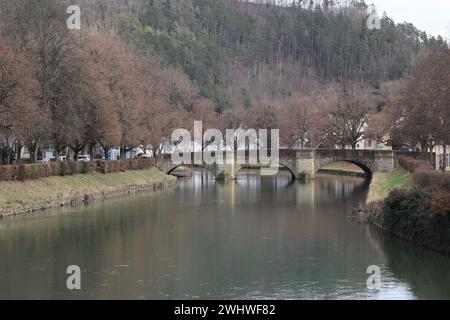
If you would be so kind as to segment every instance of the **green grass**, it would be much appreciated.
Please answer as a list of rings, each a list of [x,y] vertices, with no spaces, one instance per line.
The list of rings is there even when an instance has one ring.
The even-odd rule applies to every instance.
[[[105,192],[111,192],[134,186],[139,186],[176,179],[167,175],[155,168],[147,170],[130,171],[106,174],[101,173],[60,177],[58,176],[36,180],[20,182],[21,181],[4,181],[0,182],[0,211],[28,206],[33,206],[46,203],[60,199],[68,198],[90,194]]]
[[[370,189],[368,198],[368,202],[372,202],[382,200],[386,198],[392,190],[397,189],[411,189],[412,185],[411,175],[406,171],[401,169],[396,170],[388,173],[374,173]]]

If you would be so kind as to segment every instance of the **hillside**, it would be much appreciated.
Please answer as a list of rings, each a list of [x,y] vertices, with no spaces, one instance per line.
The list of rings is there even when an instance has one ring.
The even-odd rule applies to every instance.
[[[281,98],[300,92],[309,92],[317,87],[336,82],[340,84],[355,82],[363,87],[370,86],[378,88],[381,83],[399,79],[408,73],[409,67],[422,47],[431,46],[438,40],[428,37],[426,33],[407,23],[397,24],[387,16],[383,16],[381,29],[369,30],[366,23],[371,9],[362,1],[352,1],[350,5],[342,6],[332,5],[332,1],[303,1],[287,6],[232,0],[130,0],[126,6],[118,2],[81,0],[81,4],[90,15],[86,18],[89,25],[96,25],[98,32],[114,30],[127,42],[143,52],[157,53],[168,64],[182,67],[199,88],[204,96],[217,102],[220,110],[235,104],[252,106],[256,101]]]

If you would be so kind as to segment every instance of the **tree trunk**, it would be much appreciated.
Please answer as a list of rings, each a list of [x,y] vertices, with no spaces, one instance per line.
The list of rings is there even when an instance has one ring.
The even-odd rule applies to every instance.
[[[16,143],[16,163],[20,163],[21,159],[21,154],[23,146],[23,145],[18,143],[17,145]]]
[[[121,160],[125,160],[126,159],[126,155],[127,151],[126,147],[123,147],[122,145],[120,152],[120,158]]]
[[[30,153],[31,158],[31,162],[34,163],[36,163],[38,154],[38,147],[36,146],[33,151],[31,155]]]
[[[103,146],[102,145],[104,155],[103,153],[103,156],[105,161],[106,161],[110,160],[108,158],[108,153],[110,149],[109,147]]]
[[[32,142],[27,145],[30,156],[30,161],[31,163],[35,163],[37,160],[37,155],[39,147],[39,142]]]
[[[434,166],[435,166],[435,162],[434,165],[433,162],[434,162],[433,155],[433,151],[435,147],[434,145],[430,144],[429,148],[430,152],[429,156],[431,157],[429,159],[431,164],[433,164],[433,165]]]
[[[89,152],[91,161],[93,161],[95,158],[95,146],[97,146],[93,143],[92,142],[89,146]]]

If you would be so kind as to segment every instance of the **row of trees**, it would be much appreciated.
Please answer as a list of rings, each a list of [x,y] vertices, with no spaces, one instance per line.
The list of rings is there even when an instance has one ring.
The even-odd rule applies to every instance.
[[[193,107],[204,102],[195,87],[182,71],[172,68],[161,68],[157,57],[149,55],[138,56],[122,44],[118,39],[71,32],[65,26],[65,6],[57,2],[40,0],[35,2],[25,1],[2,3],[2,13],[7,13],[11,20],[5,19],[1,27],[0,46],[0,144],[2,163],[20,160],[21,149],[26,146],[31,154],[31,161],[36,161],[38,150],[45,146],[53,146],[57,156],[70,149],[75,159],[81,151],[87,150],[94,156],[99,145],[106,154],[111,147],[121,147],[123,158],[126,151],[138,145],[155,147],[155,154],[163,139],[170,135],[171,130],[191,116]]]
[[[419,145],[422,151],[433,152],[437,146],[442,146],[444,155],[448,152],[447,147],[450,143],[450,50],[446,44],[431,50],[424,51],[419,57],[410,76],[404,79],[397,93],[390,97],[382,111],[372,116],[369,122],[370,128],[370,135],[375,139],[380,140],[387,136],[395,149],[406,145],[414,148]]]

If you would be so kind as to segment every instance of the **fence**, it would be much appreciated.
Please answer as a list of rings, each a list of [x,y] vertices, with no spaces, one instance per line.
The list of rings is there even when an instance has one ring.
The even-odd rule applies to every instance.
[[[132,159],[130,160],[106,161],[76,162],[71,161],[67,162],[56,162],[41,164],[4,165],[0,167],[0,181],[18,181],[33,180],[53,176],[63,176],[80,174],[99,173],[104,173],[123,172],[129,170],[139,170],[148,169],[155,166],[155,159]]]

